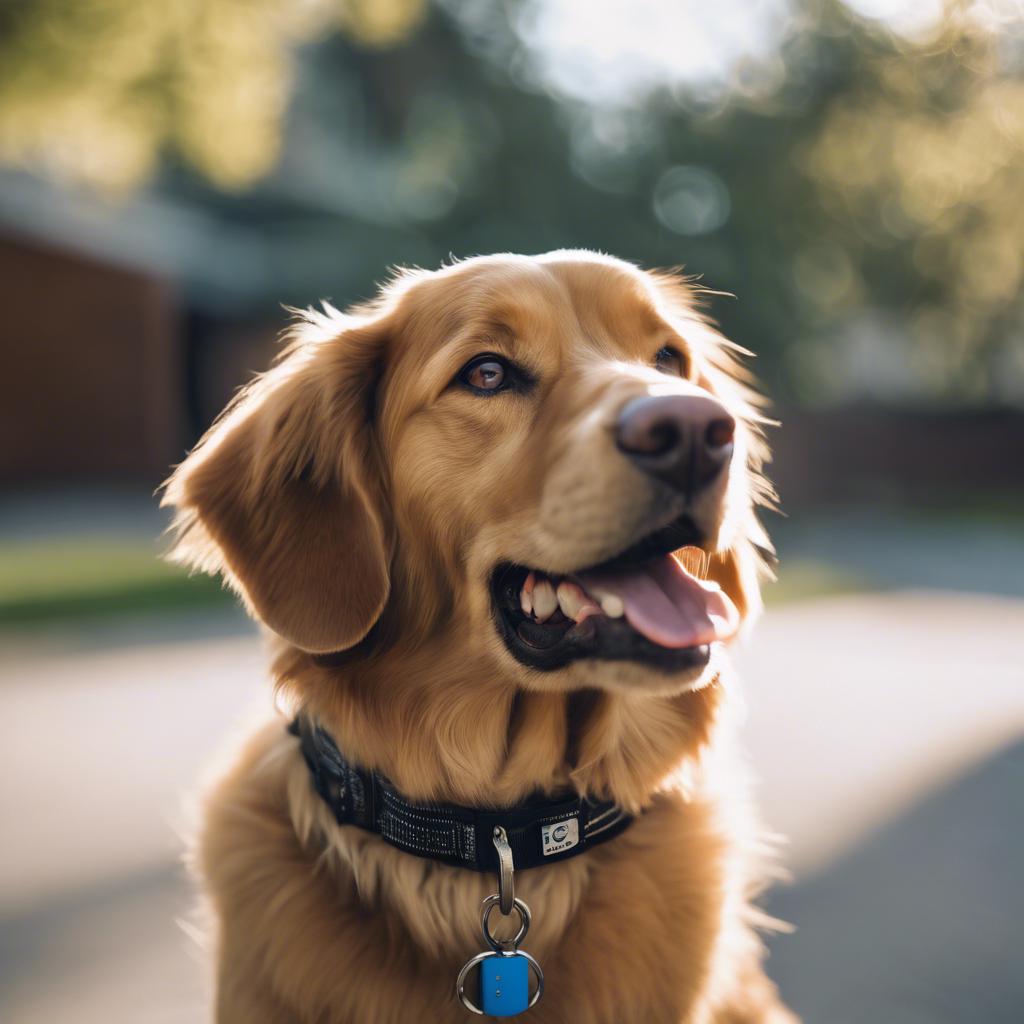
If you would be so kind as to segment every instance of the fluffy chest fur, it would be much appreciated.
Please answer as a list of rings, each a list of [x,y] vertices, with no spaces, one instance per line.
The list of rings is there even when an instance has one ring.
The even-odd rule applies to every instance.
[[[222,1021],[242,1021],[236,1006],[245,1004],[246,1020],[349,1022],[462,1021],[470,1018],[453,999],[453,982],[461,963],[483,947],[478,925],[480,901],[496,888],[494,878],[407,855],[355,827],[340,828],[313,789],[295,739],[276,718],[251,737],[230,771],[207,796],[205,825],[195,857],[222,929],[218,939],[231,967],[220,978]],[[671,787],[658,794],[627,832],[583,857],[518,874],[517,891],[535,913],[526,947],[543,963],[547,993],[529,1019],[545,1022],[717,1021],[735,995],[735,961],[755,965],[756,943],[743,920],[749,866],[737,853],[736,821],[728,822],[709,793],[684,794]]]

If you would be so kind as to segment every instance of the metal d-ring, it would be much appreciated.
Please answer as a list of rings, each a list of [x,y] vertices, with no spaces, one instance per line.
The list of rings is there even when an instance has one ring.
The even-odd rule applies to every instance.
[[[492,839],[498,854],[499,864],[499,886],[500,908],[502,915],[507,916],[511,914],[515,900],[514,883],[514,866],[512,852],[505,829],[499,825],[493,829]]]
[[[506,954],[514,953],[527,934],[531,923],[531,914],[528,905],[519,898],[515,898],[513,904],[514,909],[518,911],[520,916],[520,927],[514,938],[505,940],[500,940],[493,937],[489,927],[489,919],[495,907],[499,906],[500,897],[496,893],[485,898],[482,905],[481,924],[484,937],[487,942],[495,952]]]
[[[543,994],[544,986],[544,976],[539,964],[530,954],[524,951],[496,953],[483,952],[476,955],[464,965],[457,978],[457,996],[462,1005],[473,1013],[479,1015],[483,1015],[484,1011],[471,1002],[465,991],[466,980],[469,972],[483,961],[496,955],[501,956],[513,956],[517,955],[525,958],[537,981],[537,987],[526,1008],[530,1009],[537,1003]]]

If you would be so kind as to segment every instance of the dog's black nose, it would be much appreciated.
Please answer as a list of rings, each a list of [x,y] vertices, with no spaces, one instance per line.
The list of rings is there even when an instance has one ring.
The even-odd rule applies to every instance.
[[[710,396],[696,395],[672,395],[634,398],[624,406],[619,415],[616,438],[619,449],[639,468],[674,488],[691,496],[717,476],[732,457],[735,420],[720,403]]]

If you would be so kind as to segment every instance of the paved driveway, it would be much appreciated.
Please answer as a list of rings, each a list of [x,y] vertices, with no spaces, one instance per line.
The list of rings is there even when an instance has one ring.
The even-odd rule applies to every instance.
[[[789,996],[815,1020],[920,1024],[924,1021],[1011,1019],[967,1013],[953,1019],[911,1000],[909,1012],[875,1004],[857,978],[878,986],[878,971],[851,969],[884,952],[885,976],[923,969],[909,938],[921,927],[910,915],[927,905],[936,963],[966,963],[963,983],[1021,1007],[1005,958],[985,954],[1022,915],[1019,880],[994,901],[1011,856],[1024,863],[1021,815],[981,793],[1022,796],[1013,764],[990,779],[982,766],[1024,733],[1024,600],[938,592],[897,592],[816,600],[770,611],[741,657],[749,696],[748,744],[762,780],[761,796],[767,822],[792,838],[787,858],[798,883],[775,899],[779,910],[813,929],[809,946],[798,936],[776,942],[775,961]],[[108,1023],[183,1024],[204,1019],[201,959],[187,930],[190,897],[177,868],[183,797],[224,734],[270,698],[257,638],[231,615],[219,620],[139,625],[104,637],[38,636],[8,645],[0,658],[0,715],[3,743],[0,802],[6,834],[0,849],[0,1018],[7,1024]],[[976,845],[949,846],[938,874],[915,871],[921,837],[964,829],[985,835],[984,823],[997,824],[1000,856],[983,865]],[[983,898],[994,904],[966,928],[955,923]],[[914,881],[915,900],[900,902],[885,897],[894,885],[906,894]],[[982,894],[970,881],[985,870],[996,873]],[[905,824],[910,838],[886,839]]]

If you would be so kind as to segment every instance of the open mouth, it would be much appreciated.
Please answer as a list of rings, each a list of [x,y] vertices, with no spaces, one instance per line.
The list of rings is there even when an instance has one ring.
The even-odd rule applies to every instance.
[[[506,563],[497,567],[490,582],[497,627],[511,653],[522,663],[539,670],[555,670],[579,659],[637,660],[671,672],[702,668],[709,661],[711,644],[734,635],[740,617],[733,603],[716,584],[699,578],[707,556],[694,543],[698,538],[691,522],[685,517],[649,535],[602,564],[559,576],[540,569]]]

